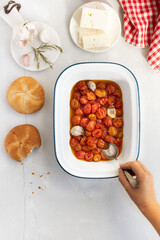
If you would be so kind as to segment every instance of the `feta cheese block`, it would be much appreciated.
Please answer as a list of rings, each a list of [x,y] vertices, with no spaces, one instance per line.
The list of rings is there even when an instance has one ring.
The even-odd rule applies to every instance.
[[[100,34],[100,35],[84,36],[83,35],[82,40],[83,48],[86,49],[101,48],[105,48],[110,46],[109,40],[106,34]]]
[[[84,29],[80,29],[79,32],[79,44],[82,44],[82,37],[85,36],[93,36],[105,33],[101,30],[92,29],[82,28]]]
[[[80,27],[83,28],[89,28],[93,29],[106,30],[107,24],[107,17],[108,19],[107,11],[105,10],[96,9],[92,8],[88,8],[84,7],[83,9],[82,7],[82,13],[80,23]]]

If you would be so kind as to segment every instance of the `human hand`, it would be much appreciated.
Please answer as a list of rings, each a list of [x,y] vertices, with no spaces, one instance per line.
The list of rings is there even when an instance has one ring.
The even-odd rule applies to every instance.
[[[135,161],[131,162],[128,162],[124,164],[120,165],[119,174],[119,180],[126,190],[131,198],[138,207],[142,212],[145,211],[146,208],[152,205],[156,205],[157,203],[154,187],[153,182],[153,177],[152,175],[140,161]],[[128,169],[132,170],[135,174],[136,175],[136,179],[138,182],[138,188],[133,189],[127,179],[123,171],[123,170],[127,170]]]

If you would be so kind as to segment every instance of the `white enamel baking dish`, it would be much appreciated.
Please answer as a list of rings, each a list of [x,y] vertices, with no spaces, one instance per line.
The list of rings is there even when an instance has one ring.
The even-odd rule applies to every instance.
[[[54,92],[54,133],[55,155],[60,166],[68,173],[74,176],[84,178],[110,178],[118,176],[119,163],[123,163],[129,161],[137,160],[139,155],[140,147],[140,100],[138,83],[134,75],[129,69],[122,65],[110,62],[89,62],[85,63],[79,63],[68,67],[60,74],[56,82]],[[95,162],[89,162],[78,160],[72,153],[69,143],[70,135],[69,136],[70,126],[70,93],[72,88],[75,83],[81,80],[87,80],[87,79],[110,80],[115,81],[121,88],[123,96],[124,124],[124,131],[123,148],[118,160]]]

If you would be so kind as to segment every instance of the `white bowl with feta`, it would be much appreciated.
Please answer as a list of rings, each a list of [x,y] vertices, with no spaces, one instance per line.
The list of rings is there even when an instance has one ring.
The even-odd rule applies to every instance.
[[[70,24],[70,33],[73,40],[76,45],[81,48],[89,52],[103,52],[109,49],[114,46],[114,45],[118,40],[120,36],[121,32],[121,25],[119,17],[114,9],[107,4],[106,3],[98,2],[92,2],[85,4],[78,8],[74,13],[71,19]]]

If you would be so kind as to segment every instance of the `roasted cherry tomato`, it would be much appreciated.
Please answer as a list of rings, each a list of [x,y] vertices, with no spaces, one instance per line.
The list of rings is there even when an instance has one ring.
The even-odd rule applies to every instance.
[[[119,118],[115,118],[117,119],[113,119],[113,126],[117,127],[118,128],[123,126],[123,120]]]
[[[86,142],[89,147],[96,147],[97,139],[91,136],[89,137],[88,137]]]
[[[82,90],[82,91],[87,89],[87,86],[85,82],[83,81],[79,81],[77,84],[78,89]]]
[[[115,145],[120,146],[122,143],[122,139],[121,138],[117,138],[114,142]]]
[[[115,138],[109,135],[106,135],[105,137],[105,141],[108,142],[114,143],[115,139]]]
[[[109,84],[106,89],[107,93],[111,95],[112,94],[116,91],[116,86],[113,84]]]
[[[92,131],[92,136],[96,138],[100,138],[102,135],[102,130],[100,129],[96,129]]]
[[[101,119],[97,119],[97,123],[101,124],[102,122],[102,120]]]
[[[104,155],[102,151],[101,152],[101,156],[102,160],[107,160],[106,156]]]
[[[74,136],[74,138],[78,141],[82,140],[81,139],[81,136]]]
[[[117,98],[121,98],[121,92],[119,91],[115,91],[113,94],[114,97]]]
[[[86,127],[86,130],[89,131],[93,131],[95,128],[96,122],[94,120],[90,120]]]
[[[96,111],[97,111],[99,107],[99,103],[98,102],[94,102],[91,107],[92,111],[91,109],[92,113],[96,113]]]
[[[71,100],[71,107],[74,109],[76,109],[80,107],[80,104],[78,100],[74,98]]]
[[[81,108],[77,108],[75,111],[75,115],[77,115],[82,116],[83,114],[83,112]]]
[[[107,97],[104,97],[100,99],[99,102],[102,106],[103,105],[107,104],[108,100]]]
[[[73,95],[74,98],[78,100],[80,99],[80,95],[81,96],[79,91],[75,91]]]
[[[101,139],[99,139],[97,143],[97,146],[100,148],[104,148],[105,146],[105,142]]]
[[[95,148],[92,150],[93,154],[98,154],[102,151],[98,148]]]
[[[123,136],[123,130],[124,129],[120,128],[118,130],[117,136],[118,138],[122,138]]]
[[[103,121],[106,127],[108,127],[112,126],[112,118],[108,116],[104,118]]]
[[[85,134],[87,137],[91,136],[92,133],[90,131],[86,131]]]
[[[76,115],[72,117],[71,121],[73,125],[79,125],[81,120],[81,116]]]
[[[89,121],[90,120],[86,117],[82,117],[80,122],[80,126],[81,126],[85,128],[86,128],[87,125]]]
[[[116,116],[118,117],[122,116],[123,112],[122,109],[116,109]]]
[[[91,101],[95,100],[96,98],[96,96],[93,92],[89,91],[91,92],[87,92],[87,99]]]
[[[111,96],[108,96],[108,105],[114,105],[115,103],[115,98]]]
[[[88,100],[86,96],[81,96],[80,99],[80,103],[83,104],[87,104],[88,102]]]
[[[103,130],[104,128],[104,126],[102,124],[96,123],[95,127],[96,129],[100,129]]]
[[[109,135],[112,136],[116,136],[117,135],[117,131],[116,127],[112,126],[110,126],[108,130]]]
[[[89,114],[88,118],[91,120],[96,120],[96,115],[94,114]]]
[[[81,146],[86,145],[86,141],[87,137],[85,136],[84,135],[81,139],[80,144],[83,145]]]
[[[87,145],[83,145],[85,146],[82,146],[82,150],[86,152],[89,152],[90,150],[90,149]]]
[[[106,129],[102,131],[102,135],[101,138],[104,139],[107,134],[107,130]]]
[[[121,108],[122,106],[122,101],[121,100],[117,100],[115,104],[115,108],[118,109],[116,108]]]
[[[85,157],[85,152],[83,151],[77,151],[75,154],[78,159],[84,159]]]
[[[87,152],[85,155],[85,160],[88,161],[92,161],[93,159],[93,153],[91,152]]]
[[[88,91],[88,89],[82,91],[80,91],[80,94],[84,96],[86,96],[86,95]]]
[[[106,114],[107,112],[105,107],[101,107],[97,110],[96,115],[96,116],[98,119],[102,119],[106,117]]]
[[[95,154],[97,155],[94,155],[93,159],[96,163],[97,162],[101,160],[101,155],[100,154]]]
[[[78,142],[75,138],[71,138],[70,141],[70,145],[72,148],[76,148],[75,147],[78,143]]]
[[[95,95],[100,98],[105,97],[106,97],[106,93],[107,95],[106,90],[102,89],[96,89],[95,91]]]
[[[83,148],[82,147],[79,143],[75,146],[74,150],[75,148],[75,151],[79,151]]]
[[[80,90],[78,88],[77,86],[78,85],[74,86],[74,90],[75,92]]]
[[[91,113],[91,104],[90,103],[86,103],[88,104],[84,105],[83,110],[84,114],[88,115],[89,114]]]
[[[106,83],[102,82],[98,83],[97,84],[97,88],[100,89],[105,89],[106,87]]]

